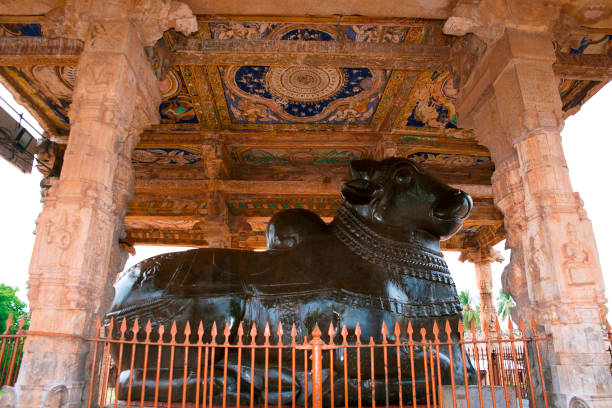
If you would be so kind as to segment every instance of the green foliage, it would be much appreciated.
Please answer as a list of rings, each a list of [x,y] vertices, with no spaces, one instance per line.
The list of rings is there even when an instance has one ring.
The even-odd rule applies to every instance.
[[[469,330],[471,327],[471,323],[474,322],[475,327],[480,330],[480,305],[474,305],[475,299],[470,295],[469,290],[461,291],[459,295],[462,308],[462,321],[464,328]]]
[[[4,333],[6,329],[6,322],[10,314],[13,313],[13,323],[11,327],[11,331],[12,333],[16,332],[19,320],[22,316],[26,316],[26,324],[23,329],[27,329],[29,322],[27,305],[16,296],[18,289],[4,284],[0,284],[0,333]]]
[[[505,293],[501,288],[497,300],[497,312],[498,316],[500,316],[502,320],[506,320],[510,315],[511,311],[516,305],[514,301],[510,295]]]

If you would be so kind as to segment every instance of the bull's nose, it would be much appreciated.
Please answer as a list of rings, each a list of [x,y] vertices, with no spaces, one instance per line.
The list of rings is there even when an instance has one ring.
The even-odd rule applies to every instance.
[[[434,208],[433,214],[440,219],[464,219],[468,217],[471,211],[473,205],[471,197],[461,190],[454,190],[445,197],[440,200]]]

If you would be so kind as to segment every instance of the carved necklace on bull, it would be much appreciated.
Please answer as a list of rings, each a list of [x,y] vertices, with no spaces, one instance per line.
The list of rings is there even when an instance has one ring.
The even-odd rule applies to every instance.
[[[368,262],[384,267],[389,270],[423,279],[449,284],[453,283],[449,270],[441,252],[432,250],[418,243],[414,233],[410,234],[405,242],[399,242],[383,236],[373,230],[355,215],[351,209],[342,204],[330,226],[332,233],[353,252]]]

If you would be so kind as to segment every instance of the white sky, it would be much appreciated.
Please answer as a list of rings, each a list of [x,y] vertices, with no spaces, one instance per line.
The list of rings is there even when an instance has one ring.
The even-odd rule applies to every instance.
[[[585,203],[585,207],[593,223],[606,285],[607,298],[612,299],[612,277],[609,272],[612,261],[612,239],[609,232],[612,231],[612,219],[609,214],[612,201],[611,183],[605,178],[612,175],[612,132],[609,120],[612,113],[612,83],[608,85],[586,103],[579,113],[569,118],[562,133],[565,152],[574,190],[580,192]],[[0,258],[2,262],[0,269],[0,283],[20,287],[19,296],[25,300],[27,275],[28,266],[34,240],[35,221],[41,209],[39,190],[40,175],[35,169],[32,175],[25,175],[0,158],[0,189],[3,193],[0,202],[0,218],[2,229],[0,236]],[[474,296],[478,293],[473,265],[467,262],[463,264],[458,261],[459,253],[448,251],[445,255],[459,292],[466,289]],[[176,251],[186,248],[146,246],[137,246],[137,256],[131,256],[126,267],[159,253]],[[506,261],[502,264],[497,263],[493,265],[494,293],[496,297],[501,285],[500,278],[502,270],[509,258],[510,251],[504,251],[502,243],[495,247],[504,254]],[[13,99],[0,84],[0,96],[8,101]],[[33,125],[36,121],[27,112],[23,115]],[[17,106],[13,100],[11,105]]]

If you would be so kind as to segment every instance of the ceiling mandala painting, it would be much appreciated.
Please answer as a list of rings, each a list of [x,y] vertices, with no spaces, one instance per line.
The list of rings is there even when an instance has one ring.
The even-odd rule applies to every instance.
[[[337,68],[301,66],[248,66],[220,68],[223,78],[225,94],[232,122],[239,123],[348,123],[365,124],[372,118],[389,76],[384,71],[361,68]]]

